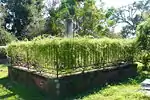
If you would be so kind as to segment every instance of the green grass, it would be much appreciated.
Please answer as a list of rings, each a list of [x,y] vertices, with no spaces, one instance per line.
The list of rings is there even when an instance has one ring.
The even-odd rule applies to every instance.
[[[68,99],[71,100],[150,100],[150,98],[146,96],[140,92],[139,93],[140,86],[140,82],[144,80],[146,78],[150,77],[149,74],[150,73],[142,73],[140,76],[134,79],[130,79],[117,84],[108,85],[104,87],[97,88],[84,93],[80,94],[77,96]],[[39,91],[35,89],[30,87],[30,85],[28,88],[20,84],[13,82],[10,81],[7,76],[7,67],[3,65],[0,65],[0,100],[54,100],[50,98]]]
[[[83,100],[150,100],[150,98],[146,96],[140,92],[139,91],[140,86],[137,84],[119,84],[121,85],[108,86],[103,89],[98,91],[95,93],[94,93],[81,97],[77,98],[79,99],[79,98]]]

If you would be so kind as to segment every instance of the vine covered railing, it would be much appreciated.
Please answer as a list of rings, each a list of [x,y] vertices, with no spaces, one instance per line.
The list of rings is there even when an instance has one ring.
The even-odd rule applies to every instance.
[[[47,39],[32,41],[18,42],[9,44],[7,50],[9,58],[10,56],[11,58],[11,62],[12,66],[21,66],[30,69],[34,69],[41,72],[44,72],[56,75],[58,78],[58,75],[66,74],[70,73],[87,71],[87,70],[104,68],[107,66],[124,62],[132,62],[135,50],[133,44],[134,46],[134,44],[133,40],[125,39],[110,39],[106,38],[102,39],[95,39],[81,38],[65,39],[59,38],[51,39],[45,38]]]

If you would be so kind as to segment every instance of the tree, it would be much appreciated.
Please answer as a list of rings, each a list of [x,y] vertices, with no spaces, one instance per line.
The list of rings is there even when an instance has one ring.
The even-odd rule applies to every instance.
[[[98,33],[98,32],[103,30],[104,26],[102,24],[105,20],[105,16],[103,10],[104,9],[98,9],[95,4],[95,1],[91,0],[86,0],[83,2],[84,6],[83,8],[81,4],[81,6],[77,8],[76,17],[77,23],[78,21],[79,27],[80,27],[79,32],[81,35],[85,35]]]
[[[0,1],[0,46],[5,45],[8,43],[12,42],[13,41],[17,40],[15,36],[10,33],[6,31],[3,25],[5,20],[6,12],[6,10],[4,4],[3,5]]]
[[[43,7],[42,0],[1,0],[2,3],[6,5],[5,6],[7,12],[7,16],[5,18],[4,27],[5,27],[7,31],[11,32],[17,36],[19,38],[25,35],[30,32],[31,29],[28,28],[31,27],[30,28],[32,27],[31,26],[36,26],[39,21],[41,21],[41,12]],[[32,28],[33,29],[35,27]]]
[[[135,35],[137,26],[140,22],[144,21],[144,16],[147,12],[147,15],[149,10],[150,10],[150,1],[148,0],[143,0],[141,1],[135,2],[132,4],[118,8],[113,16],[113,18],[117,23],[121,23],[125,24],[125,25],[122,30],[122,32],[121,32],[123,37],[127,37],[133,35]]]
[[[56,34],[61,33],[61,35],[64,35],[65,33],[65,20],[70,18],[71,19],[73,20],[74,24],[74,33],[76,33],[82,35],[95,35],[99,33],[104,34],[108,32],[110,27],[113,25],[113,21],[109,19],[111,13],[103,10],[103,8],[97,8],[95,4],[95,1],[91,0],[77,0],[79,1],[73,0],[62,0],[60,6],[57,8],[51,8],[49,11],[49,16],[50,14],[49,20],[47,25],[49,30],[49,33],[52,33],[52,35]]]
[[[149,25],[150,21],[150,18],[140,24],[138,25],[137,30],[137,42],[139,47],[143,50],[150,50],[150,23]]]

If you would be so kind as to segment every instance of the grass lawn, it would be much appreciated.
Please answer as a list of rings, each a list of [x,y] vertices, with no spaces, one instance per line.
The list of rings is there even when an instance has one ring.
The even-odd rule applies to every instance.
[[[140,88],[138,84],[119,84],[121,85],[108,86],[102,89],[103,90],[99,90],[96,92],[91,94],[85,95],[87,96],[79,97],[79,98],[83,100],[150,100],[150,98],[139,92],[138,93],[139,88]]]
[[[150,98],[139,92],[137,91],[141,88],[140,87],[139,83],[144,80],[147,75],[145,77],[145,74],[143,74],[139,77],[134,79],[130,79],[126,81],[119,84],[113,85],[108,85],[105,87],[101,88],[97,88],[88,92],[81,94],[78,96],[67,99],[68,100],[150,100]],[[0,65],[0,100],[51,100],[49,97],[43,94],[39,91],[35,89],[31,88],[27,88],[24,86],[20,84],[13,82],[10,81],[7,76],[7,67],[3,65]]]

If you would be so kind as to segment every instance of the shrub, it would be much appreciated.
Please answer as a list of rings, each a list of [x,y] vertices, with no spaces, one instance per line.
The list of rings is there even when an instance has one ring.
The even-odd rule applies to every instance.
[[[7,53],[6,51],[6,47],[4,46],[0,46],[0,58],[5,58]]]
[[[140,50],[139,52],[138,50],[136,57],[135,56],[136,60],[136,61],[141,62],[143,65],[142,70],[149,70],[150,65],[149,67],[150,61],[149,63],[150,59],[150,52],[146,50]]]
[[[138,50],[137,60],[142,62],[144,65],[143,70],[147,70],[148,68],[148,66],[150,58],[150,23],[149,25],[150,21],[150,18],[147,19],[147,20],[138,25],[136,32],[137,34],[137,49],[138,47],[137,52]]]
[[[11,42],[12,41],[16,41],[17,40],[15,36],[14,36],[10,33],[1,28],[0,29],[0,46],[2,46],[6,45],[6,44]]]
[[[83,68],[84,70],[89,66],[93,67],[94,68],[100,68],[100,67],[113,62],[124,61],[132,61],[133,59],[134,54],[135,50],[133,44],[134,44],[133,40],[121,39],[107,39],[109,38],[99,39],[80,38],[68,39],[56,38],[52,39],[46,38],[45,39],[25,42],[24,41],[20,42],[12,43],[8,45],[8,55],[13,58],[13,63],[14,65],[18,64],[24,66],[29,65],[31,65],[27,67],[33,67],[39,69],[37,70],[41,70],[41,68],[48,69],[57,69],[62,71],[65,70],[73,70],[79,68]]]
[[[150,23],[149,25],[150,21],[150,18],[140,24],[138,26],[136,31],[137,35],[137,40],[138,48],[139,46],[141,50],[150,50]]]

